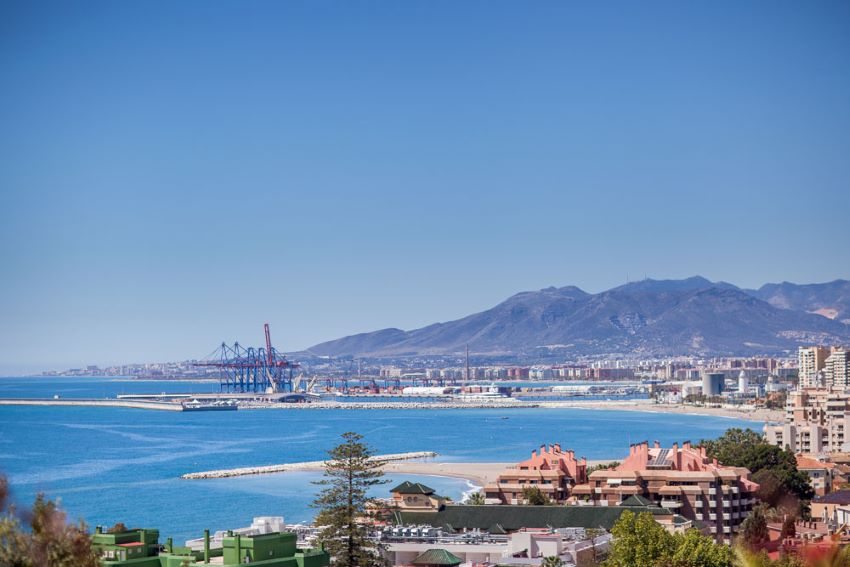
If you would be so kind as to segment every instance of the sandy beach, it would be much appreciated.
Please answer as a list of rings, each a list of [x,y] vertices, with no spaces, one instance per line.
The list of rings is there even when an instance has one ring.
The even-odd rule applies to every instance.
[[[449,477],[467,479],[479,488],[489,483],[495,482],[496,478],[507,468],[517,465],[509,462],[499,463],[469,463],[422,461],[399,461],[386,464],[382,469],[387,473]],[[614,460],[604,460],[588,461],[589,466],[613,461]]]
[[[691,415],[700,415],[741,419],[764,423],[768,421],[777,422],[784,420],[784,412],[780,410],[757,409],[726,407],[705,407],[686,405],[658,404],[650,400],[618,400],[592,401],[583,400],[579,401],[564,401],[536,402],[539,408],[565,408],[607,410],[636,411],[659,413],[675,413]]]

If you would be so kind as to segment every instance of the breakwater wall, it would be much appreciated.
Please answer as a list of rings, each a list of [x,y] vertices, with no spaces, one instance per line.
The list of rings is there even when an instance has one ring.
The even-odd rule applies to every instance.
[[[183,474],[180,478],[190,480],[223,478],[252,475],[277,473],[291,471],[324,470],[327,461],[312,461],[306,462],[271,465],[207,471]],[[417,452],[411,452],[373,456],[371,460],[385,463],[389,462],[415,459],[436,457],[438,453],[430,451],[421,451]]]
[[[240,403],[240,409],[280,409],[303,410],[326,410],[349,409],[353,410],[372,409],[493,409],[528,408],[537,407],[538,403],[531,403],[515,400],[502,402],[492,401],[481,401],[463,402],[457,401],[435,402],[320,402],[298,403]]]
[[[42,399],[28,398],[17,399],[7,398],[5,399],[0,399],[0,406],[70,406],[93,407],[113,407],[182,412],[184,408],[179,404],[122,400],[90,399]]]

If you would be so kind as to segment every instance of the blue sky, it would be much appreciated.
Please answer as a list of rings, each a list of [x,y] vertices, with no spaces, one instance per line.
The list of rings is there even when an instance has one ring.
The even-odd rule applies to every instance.
[[[635,3],[386,1],[352,2],[8,2],[0,4],[0,368],[10,372],[80,364],[165,360],[204,356],[222,340],[258,343],[266,320],[279,347],[290,351],[343,335],[390,326],[410,328],[483,310],[517,291],[571,283],[596,292],[639,277],[672,278],[699,274],[749,287],[772,281],[815,282],[850,277],[850,5],[846,2],[649,2]]]

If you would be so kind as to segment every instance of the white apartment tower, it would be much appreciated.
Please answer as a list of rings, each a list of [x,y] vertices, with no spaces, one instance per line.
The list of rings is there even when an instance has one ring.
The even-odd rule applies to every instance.
[[[824,367],[824,371],[826,386],[831,389],[838,390],[846,390],[850,389],[850,350],[835,348],[825,360]]]
[[[830,354],[830,350],[825,347],[814,346],[812,347],[800,347],[798,351],[798,362],[799,384],[799,388],[815,388],[820,386],[818,373],[824,369],[826,359]]]

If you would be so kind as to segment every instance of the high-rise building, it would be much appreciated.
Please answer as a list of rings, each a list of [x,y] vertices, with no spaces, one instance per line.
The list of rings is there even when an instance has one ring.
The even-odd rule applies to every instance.
[[[819,372],[823,370],[825,366],[825,362],[830,353],[829,349],[825,347],[815,346],[811,347],[800,347],[798,351],[798,362],[799,384],[800,388],[814,388],[824,385],[819,383]]]
[[[786,405],[786,416],[784,424],[774,425],[765,425],[764,429],[767,442],[783,448],[788,448],[795,453],[814,454],[833,452],[843,452],[850,449],[850,437],[845,440],[845,432],[850,436],[850,393],[822,388],[798,390],[790,393]]]
[[[721,395],[724,389],[725,379],[725,373],[707,372],[703,374],[703,395],[709,397]]]
[[[845,390],[850,389],[850,350],[834,348],[830,354],[826,359],[824,365],[824,371],[826,386],[831,389]]]

